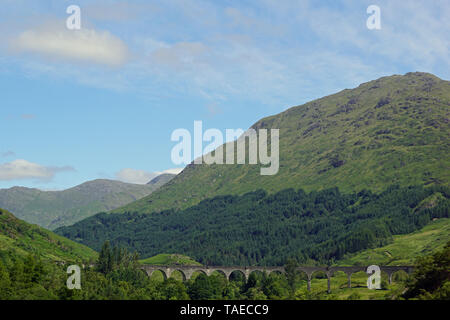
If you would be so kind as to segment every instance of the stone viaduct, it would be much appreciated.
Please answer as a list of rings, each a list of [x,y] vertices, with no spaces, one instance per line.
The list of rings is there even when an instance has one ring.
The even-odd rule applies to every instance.
[[[280,266],[270,267],[244,267],[238,266],[234,267],[224,266],[167,266],[145,265],[141,267],[147,274],[150,277],[154,272],[158,270],[162,272],[165,278],[169,278],[174,271],[179,271],[182,275],[184,280],[190,279],[195,272],[200,272],[208,276],[216,271],[221,273],[228,279],[230,279],[231,274],[236,271],[241,273],[247,280],[251,273],[257,271],[269,274],[273,272],[284,273],[285,271],[284,267]],[[331,278],[335,272],[342,271],[348,276],[348,287],[351,288],[351,278],[352,274],[361,271],[366,273],[367,267],[361,266],[339,267],[336,266],[332,267],[325,266],[321,267],[302,266],[297,268],[298,271],[303,272],[307,275],[307,287],[309,292],[311,289],[311,280],[314,273],[322,271],[326,274],[328,281],[328,292],[331,292]],[[390,285],[392,282],[392,275],[396,272],[401,270],[406,272],[408,274],[412,274],[414,267],[412,266],[379,266],[382,272],[387,273]]]

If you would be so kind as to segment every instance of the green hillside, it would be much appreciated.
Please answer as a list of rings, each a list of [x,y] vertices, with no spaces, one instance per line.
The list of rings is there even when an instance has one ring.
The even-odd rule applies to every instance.
[[[8,257],[17,256],[25,257],[31,254],[35,256],[39,257],[45,261],[56,262],[77,262],[88,261],[96,258],[98,253],[87,247],[55,234],[36,225],[32,225],[15,217],[15,216],[6,210],[0,209],[0,256]]]
[[[201,202],[197,205],[181,211],[168,210],[151,214],[128,213],[122,214],[98,214],[68,227],[58,228],[55,232],[99,251],[106,239],[114,246],[126,247],[130,251],[138,251],[143,258],[162,253],[186,254],[202,264],[213,265],[283,265],[291,257],[303,264],[328,264],[343,258],[347,254],[390,244],[393,235],[404,235],[420,229],[436,218],[450,218],[450,188],[442,186],[425,186],[405,187],[392,186],[380,193],[373,193],[369,191],[347,194],[340,193],[337,188],[307,193],[302,190],[286,189],[274,194],[259,190],[239,196],[218,196]]]
[[[174,174],[167,173],[163,173],[154,178],[149,182],[146,184],[151,185],[152,185],[159,188],[160,187],[162,186],[173,179],[176,175]]]
[[[201,264],[191,258],[190,257],[178,254],[158,254],[158,255],[145,259],[144,259],[139,262],[145,265],[173,265],[171,266],[179,265],[200,266]]]
[[[353,192],[368,189],[377,192],[384,190],[388,185],[397,184],[402,186],[439,184],[448,185],[450,176],[450,132],[449,128],[450,82],[442,80],[431,74],[415,72],[402,75],[394,75],[365,83],[351,90],[347,89],[340,92],[287,110],[281,113],[258,121],[251,128],[278,128],[280,132],[280,168],[278,174],[271,176],[260,176],[260,165],[190,165],[180,174],[160,189],[149,196],[113,211],[115,213],[133,212],[148,213],[170,208],[187,208],[205,199],[218,195],[241,194],[261,188],[271,193],[290,187],[311,191],[338,186],[342,192]]]
[[[51,230],[64,225],[70,225],[101,211],[111,210],[129,203],[148,195],[165,183],[167,179],[163,178],[152,184],[144,185],[132,184],[109,180],[96,180],[87,182],[75,187],[62,191],[45,191],[20,187],[16,187],[0,190],[0,207],[4,208],[13,212],[18,217],[30,223],[37,224]]]
[[[393,242],[385,246],[373,249],[365,250],[356,254],[345,257],[339,261],[338,265],[361,265],[365,266],[374,264],[377,265],[413,265],[418,257],[428,255],[443,249],[448,241],[450,241],[450,218],[437,219],[421,229],[409,234],[393,236]]]

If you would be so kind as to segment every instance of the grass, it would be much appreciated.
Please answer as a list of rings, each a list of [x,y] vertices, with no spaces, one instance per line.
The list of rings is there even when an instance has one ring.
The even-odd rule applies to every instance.
[[[338,262],[337,264],[341,266],[364,265],[369,265],[373,264],[390,266],[401,265],[413,265],[417,257],[426,255],[437,251],[443,248],[450,239],[450,218],[443,218],[431,222],[430,224],[419,230],[410,234],[394,236],[391,244],[378,248],[366,250],[352,255],[348,255]]]
[[[406,275],[399,272],[394,275],[392,284],[388,285],[388,276],[383,271],[381,276],[382,278],[383,289],[376,290],[368,289],[367,286],[367,281],[368,275],[363,272],[359,272],[352,275],[352,287],[348,289],[348,281],[347,276],[342,271],[334,275],[331,279],[331,293],[327,293],[327,279],[313,278],[311,282],[311,292],[307,293],[307,285],[306,280],[302,282],[297,290],[296,297],[298,299],[306,299],[337,300],[382,300],[391,299],[399,296],[404,291],[405,287],[404,279],[406,279]]]
[[[158,255],[141,260],[139,261],[143,264],[148,265],[161,265],[182,266],[200,266],[202,265],[198,262],[187,256],[186,256],[179,254],[158,254]]]
[[[46,261],[57,262],[81,262],[94,260],[97,256],[97,252],[83,245],[79,244],[36,225],[29,224],[17,218],[8,211],[0,209],[0,252],[8,256],[12,253],[21,256],[25,256],[33,254]]]

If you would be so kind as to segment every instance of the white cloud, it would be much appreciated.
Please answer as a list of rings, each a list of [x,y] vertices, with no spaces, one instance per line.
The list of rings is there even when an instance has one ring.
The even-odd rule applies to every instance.
[[[145,184],[147,183],[158,175],[157,173],[144,171],[145,170],[137,170],[129,168],[127,168],[120,170],[116,175],[117,179],[118,179],[124,182],[138,184]]]
[[[107,31],[99,31],[92,29],[70,30],[60,27],[50,26],[27,30],[21,33],[10,41],[10,46],[13,51],[18,52],[28,52],[40,54],[52,58],[56,58],[73,61],[84,61],[113,66],[118,66],[124,64],[127,60],[129,54],[128,49],[124,42]]]
[[[169,169],[162,172],[161,173],[161,174],[166,173],[174,174],[178,174],[185,168],[172,168],[174,169]]]
[[[197,67],[197,63],[203,63],[204,56],[208,53],[209,49],[207,46],[200,42],[179,42],[170,47],[169,46],[161,47],[152,52],[153,62],[158,64],[167,65],[177,70],[188,68],[191,66]]]
[[[74,168],[69,166],[59,167],[44,166],[24,160],[19,159],[14,161],[7,163],[0,164],[0,181],[7,181],[23,179],[34,179],[48,181],[52,179],[56,173],[66,171],[74,171]]]
[[[47,74],[77,81],[85,85],[121,91],[133,91],[159,102],[170,96],[198,95],[212,103],[234,99],[257,101],[275,107],[298,104],[334,91],[355,86],[360,82],[391,74],[417,70],[434,73],[443,78],[448,78],[448,68],[450,43],[448,39],[449,29],[447,19],[450,9],[445,0],[435,0],[432,6],[422,1],[378,1],[382,11],[382,30],[369,32],[365,24],[368,16],[364,2],[342,1],[339,6],[330,6],[312,1],[286,1],[260,0],[257,5],[235,4],[233,8],[211,2],[188,0],[181,2],[177,0],[149,4],[141,1],[132,4],[124,1],[100,1],[83,7],[84,17],[94,20],[115,22],[111,27],[118,29],[120,22],[125,24],[120,34],[127,42],[129,49],[117,38],[107,32],[95,31],[93,25],[88,26],[83,17],[82,30],[74,32],[64,29],[65,23],[60,21],[57,28],[32,29],[21,20],[15,24],[4,24],[8,36],[20,27],[23,32],[13,40],[16,50],[72,60],[84,60],[115,65],[127,63],[120,71],[59,63],[53,63],[39,59],[10,59],[12,63],[20,62],[25,74]],[[0,49],[5,42],[6,36],[0,34]],[[97,47],[102,47],[101,54],[96,53]],[[0,70],[9,62],[0,63]],[[111,50],[120,46],[124,50]],[[133,53],[128,62],[129,51]]]
[[[129,168],[125,168],[116,173],[116,178],[121,181],[128,183],[139,184],[146,184],[159,175],[166,173],[177,174],[181,172],[184,168],[178,168],[170,169],[160,172],[150,172],[143,170],[138,170]]]

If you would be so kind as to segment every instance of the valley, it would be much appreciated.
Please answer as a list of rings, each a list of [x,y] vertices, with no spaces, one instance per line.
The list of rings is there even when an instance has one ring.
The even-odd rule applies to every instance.
[[[437,268],[448,268],[446,257],[450,241],[449,130],[450,83],[430,74],[417,72],[380,78],[257,121],[251,129],[280,129],[280,166],[277,175],[261,176],[259,165],[190,163],[179,175],[164,174],[141,186],[106,180],[94,180],[64,191],[50,192],[18,187],[0,190],[0,206],[9,210],[0,210],[0,295],[23,299],[28,296],[55,299],[98,299],[103,298],[142,299],[397,299],[405,295],[417,297],[424,285],[418,276],[434,258]],[[386,274],[382,274],[384,291],[367,291],[364,284],[367,274],[355,273],[351,288],[346,287],[346,276],[338,273],[332,278],[332,293],[328,293],[326,277],[318,271],[311,280],[312,291],[305,290],[308,282],[304,275],[292,273],[296,266],[367,266],[373,264],[387,266],[418,266],[414,279],[396,274],[394,284],[386,283]],[[253,273],[246,280],[236,276],[224,280],[221,274],[197,275],[185,281],[177,275],[166,279],[161,275],[150,278],[140,269],[156,265],[183,266],[219,265],[224,266],[277,266],[286,270],[286,275],[268,275]],[[69,292],[58,283],[65,277],[64,268],[69,263],[82,264],[87,288],[82,292]],[[428,288],[430,297],[445,297],[448,280],[442,278],[443,285],[436,290]],[[17,294],[13,297],[8,288],[13,280],[17,282]],[[36,270],[45,270],[43,277],[37,276]],[[50,274],[57,275],[52,283]],[[226,150],[228,143],[220,147]]]

